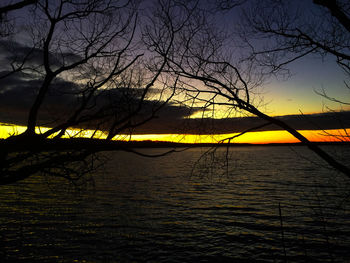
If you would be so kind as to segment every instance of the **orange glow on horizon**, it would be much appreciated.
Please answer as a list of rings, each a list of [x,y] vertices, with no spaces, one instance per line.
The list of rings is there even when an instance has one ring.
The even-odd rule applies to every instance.
[[[120,135],[114,139],[116,140],[131,141],[143,141],[143,140],[172,142],[183,143],[216,143],[227,139],[238,134],[236,132],[231,134],[204,135],[182,134],[144,134],[140,135],[136,134],[132,135]],[[286,131],[278,130],[280,131],[268,131],[250,132],[240,136],[231,140],[231,143],[249,143],[256,144],[279,143],[294,143],[299,142],[298,140]],[[341,141],[345,134],[350,134],[350,129],[343,130],[341,129],[336,129],[332,130],[299,130],[299,132],[311,141],[320,142],[332,142]],[[0,138],[8,138],[10,135],[19,134],[25,131],[26,127],[22,126],[10,125],[0,123]],[[75,134],[79,135],[75,137],[89,137],[92,135],[92,131],[87,130],[82,133],[72,130],[68,131],[70,135]],[[103,138],[106,136],[101,132],[94,138]],[[43,132],[49,128],[38,128],[36,132]]]
[[[217,143],[223,140],[228,141],[227,139],[234,136],[239,133],[233,133],[231,134],[209,135],[169,134],[158,134],[132,135],[130,140],[137,141],[147,140],[156,141],[163,141],[183,143]],[[300,141],[286,131],[278,130],[280,131],[270,131],[250,132],[235,138],[231,140],[231,143],[246,143],[257,144],[280,143],[296,143]],[[327,130],[323,131],[319,130],[299,130],[300,133],[311,141],[318,142],[334,142],[341,141],[341,138],[344,138],[345,131],[340,129],[334,130]],[[346,129],[346,133],[350,133],[350,129]]]

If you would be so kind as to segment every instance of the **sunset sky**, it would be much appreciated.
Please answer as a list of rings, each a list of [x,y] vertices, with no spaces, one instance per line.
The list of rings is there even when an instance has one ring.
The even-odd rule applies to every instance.
[[[309,56],[290,63],[291,76],[283,80],[281,76],[269,78],[259,89],[260,110],[272,116],[277,116],[301,131],[305,136],[314,141],[331,141],[337,138],[325,135],[330,133],[338,135],[343,133],[345,128],[350,128],[350,106],[329,101],[315,93],[323,90],[330,96],[349,103],[350,91],[344,85],[347,76],[335,62],[335,58],[327,56],[321,59],[315,56]],[[206,115],[202,119],[203,113],[195,108],[191,110],[171,102],[162,111],[157,114],[157,118],[135,130],[131,137],[122,135],[115,139],[175,141],[176,142],[216,142],[237,134],[261,123],[260,119],[238,115],[231,116],[223,115],[224,119],[212,119],[210,115]],[[29,85],[35,85],[34,80],[30,83],[22,77],[11,76],[5,79],[0,79],[0,84],[3,88],[0,92],[0,137],[5,138],[12,134],[24,132],[27,115],[34,93],[29,89]],[[296,142],[291,135],[271,125],[266,127],[262,130],[243,135],[231,142],[251,143]],[[58,99],[49,97],[46,103],[54,106],[56,111],[62,110],[71,103],[68,97]],[[220,18],[217,23],[225,23],[228,28],[236,23],[238,10],[226,12],[224,17]],[[6,46],[10,43],[3,40],[0,43],[0,63],[5,64],[9,62],[6,56]],[[73,90],[74,82],[63,81],[57,85]],[[20,43],[18,39],[11,44],[17,45],[19,53],[27,48],[24,43]],[[335,117],[327,113],[329,110],[342,112]],[[309,8],[314,8],[309,0],[305,5]],[[91,133],[87,130],[86,137]],[[44,115],[44,119],[48,117]]]

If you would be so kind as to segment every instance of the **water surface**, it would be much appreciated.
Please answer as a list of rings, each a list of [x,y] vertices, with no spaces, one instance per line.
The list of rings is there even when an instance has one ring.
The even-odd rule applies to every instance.
[[[228,163],[223,162],[226,158],[226,149],[220,149],[197,162],[199,157],[208,149],[195,148],[158,158],[146,158],[123,152],[104,153],[110,158],[103,169],[94,174],[95,185],[79,192],[63,182],[48,178],[34,177],[13,186],[2,186],[0,193],[0,255],[4,262],[8,261],[73,262],[138,262],[142,261],[157,262],[208,262],[213,260],[223,262],[311,262],[343,262],[350,259],[350,245],[349,180],[334,171],[322,166],[322,162],[304,147],[233,147],[227,156]],[[349,161],[350,147],[326,147],[340,158]],[[147,153],[158,153],[161,149],[143,149]]]

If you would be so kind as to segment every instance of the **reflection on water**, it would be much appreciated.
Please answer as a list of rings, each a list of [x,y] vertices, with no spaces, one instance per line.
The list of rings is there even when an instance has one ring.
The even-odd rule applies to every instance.
[[[110,161],[102,171],[95,175],[95,187],[86,191],[73,191],[61,182],[47,182],[46,178],[32,178],[14,186],[2,186],[0,194],[0,255],[2,262],[11,261],[70,262],[76,261],[97,262],[136,262],[140,261],[163,262],[225,261],[230,262],[274,261],[303,262],[316,261],[343,262],[350,259],[350,215],[348,209],[349,180],[338,174],[309,161],[318,162],[317,158],[301,147],[294,148],[303,156],[297,155],[287,147],[241,147],[231,149],[227,175],[220,175],[218,165],[194,164],[204,149],[193,149],[180,153],[153,159],[145,158],[126,153],[108,153]],[[343,158],[350,159],[350,148],[332,149]],[[278,207],[281,203],[284,241],[281,236],[281,221]],[[217,154],[226,154],[222,148]],[[147,152],[159,151],[148,148]],[[207,172],[210,167],[215,170]],[[286,259],[284,255],[284,246],[286,251]]]

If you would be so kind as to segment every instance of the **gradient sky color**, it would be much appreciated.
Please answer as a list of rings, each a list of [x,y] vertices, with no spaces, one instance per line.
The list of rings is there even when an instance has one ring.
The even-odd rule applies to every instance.
[[[348,77],[342,69],[337,65],[334,57],[326,56],[322,58],[314,56],[308,56],[297,60],[287,65],[292,75],[286,79],[279,77],[272,77],[260,88],[258,97],[263,101],[259,109],[263,112],[273,116],[275,116],[322,113],[330,109],[336,111],[350,111],[350,105],[342,105],[338,103],[330,102],[315,92],[324,90],[330,96],[345,101],[350,101],[350,90],[345,87],[344,82]],[[179,130],[179,134],[169,134],[165,132],[162,134],[156,134],[149,132],[145,134],[132,135],[131,139],[135,140],[150,140],[184,142],[216,142],[225,138],[235,135],[235,133],[216,135],[184,135]],[[246,134],[238,138],[233,142],[263,143],[278,142],[295,142],[297,141],[284,131],[264,131]],[[227,29],[233,28],[239,17],[237,8],[226,13],[215,22],[219,25],[224,24]],[[9,125],[11,126],[0,124],[0,137],[5,138],[12,134],[18,134],[25,130],[25,126]],[[315,141],[325,141],[330,140],[328,136],[322,136],[322,131],[314,130],[315,131],[304,130],[300,131],[309,139]],[[303,1],[299,0],[292,3],[302,6],[306,9],[312,10],[316,6],[310,1]],[[328,131],[337,134],[345,130],[338,129]],[[121,135],[118,139],[130,139],[127,135]],[[201,117],[201,113],[197,112],[195,116]],[[8,114],[3,112],[0,114],[11,115],[10,109]],[[14,122],[22,125],[25,122]],[[87,137],[91,132],[86,132]]]
[[[264,86],[265,94],[263,94],[265,102],[267,102],[266,111],[272,115],[276,116],[305,113],[306,114],[319,113],[325,111],[325,105],[335,110],[349,110],[350,106],[332,102],[317,94],[316,91],[320,91],[324,90],[330,96],[345,101],[350,101],[350,90],[345,87],[344,81],[347,77],[341,68],[335,63],[334,58],[328,58],[322,61],[320,58],[308,57],[290,64],[292,75],[289,79],[285,80],[274,79],[269,83]]]

